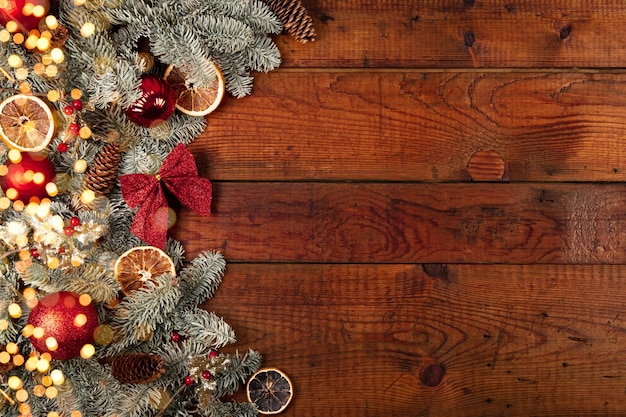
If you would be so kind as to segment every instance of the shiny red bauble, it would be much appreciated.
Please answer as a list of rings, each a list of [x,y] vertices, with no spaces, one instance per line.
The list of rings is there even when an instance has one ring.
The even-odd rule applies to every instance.
[[[22,32],[27,32],[33,29],[37,29],[40,21],[46,16],[50,8],[50,4],[48,0],[7,0],[0,3],[4,3],[5,7],[0,7],[0,23],[5,26],[10,21],[15,21]],[[34,10],[34,6],[41,6]]]
[[[61,291],[63,292],[52,293],[40,299],[37,305],[31,311],[27,322],[36,328],[43,328],[43,337],[37,337],[37,333],[30,337],[30,341],[36,350],[41,353],[48,352],[53,359],[62,360],[70,359],[79,355],[84,344],[94,344],[94,334],[99,324],[97,312],[90,300],[86,305],[81,304],[81,299],[79,295],[73,292]]]
[[[174,91],[165,80],[155,76],[149,75],[142,76],[141,90],[142,94],[140,98],[127,109],[125,113],[132,122],[144,127],[154,127],[164,122],[171,116],[175,109],[176,101],[176,97]]]
[[[6,169],[0,170],[0,186],[6,195],[12,200],[20,200],[27,204],[33,196],[42,199],[49,196],[46,187],[47,183],[54,182],[56,175],[55,166],[46,156],[38,153],[28,153],[22,152],[20,162],[13,162],[9,160],[5,163]],[[14,192],[7,192],[12,188],[17,192],[17,196]]]

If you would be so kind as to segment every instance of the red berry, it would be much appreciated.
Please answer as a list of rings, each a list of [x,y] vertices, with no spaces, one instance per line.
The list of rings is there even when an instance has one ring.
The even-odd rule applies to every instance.
[[[202,373],[202,377],[205,379],[210,379],[212,378],[212,374],[207,370],[204,370]]]
[[[74,216],[69,219],[69,224],[74,227],[80,225],[80,219],[78,217]]]
[[[57,147],[58,151],[62,153],[66,152],[68,149],[68,145],[66,143],[62,142],[63,143],[59,143]]]
[[[66,115],[72,115],[74,112],[74,107],[70,106],[72,105],[66,105],[63,110]]]
[[[70,236],[72,236],[74,233],[74,227],[72,226],[68,226],[64,228],[64,231],[65,235]]]
[[[40,255],[37,249],[36,248],[32,248],[30,252],[32,257],[37,258],[40,256]]]
[[[81,111],[83,108],[83,102],[80,100],[76,100],[72,101],[72,107],[78,111]]]
[[[190,376],[186,376],[184,380],[185,385],[189,386],[194,384],[194,381],[192,377]]]
[[[177,342],[179,341],[181,336],[180,335],[178,332],[173,332],[171,337],[171,341],[173,342]]]
[[[218,355],[217,351],[213,350],[211,350],[208,356],[212,359],[213,358],[217,357]]]
[[[65,253],[66,249],[65,247],[61,246],[60,248],[59,246],[58,253],[61,254]]]
[[[80,126],[78,123],[74,122],[72,122],[68,127],[69,133],[75,136],[79,134],[80,130]]]

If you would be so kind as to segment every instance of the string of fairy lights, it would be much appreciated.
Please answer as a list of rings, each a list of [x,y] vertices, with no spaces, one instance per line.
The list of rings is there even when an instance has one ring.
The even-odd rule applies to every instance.
[[[19,376],[0,373],[0,406],[5,402],[16,406],[21,416],[33,416],[29,400],[33,396],[54,399],[68,382],[62,370],[54,367],[54,359],[67,348],[62,339],[68,332],[95,327],[92,340],[78,346],[80,358],[89,359],[96,353],[94,344],[105,345],[112,343],[113,333],[110,325],[94,323],[94,313],[85,313],[83,309],[94,309],[90,295],[81,294],[71,308],[63,310],[72,324],[61,330],[53,328],[60,303],[68,307],[68,296],[63,296],[50,305],[42,306],[42,299],[36,289],[27,286],[20,292],[15,291],[15,301],[8,305],[8,319],[0,319],[0,331],[5,331],[19,322],[25,322],[22,305],[26,306],[30,314],[25,325],[21,329],[21,336],[41,348],[25,353],[15,341],[0,347],[0,370],[23,368],[36,383],[28,387]],[[19,186],[7,188],[0,198],[0,210],[12,209],[24,215],[19,219],[11,220],[1,225],[0,239],[11,251],[2,255],[1,259],[17,253],[20,259],[14,265],[18,272],[26,273],[34,259],[41,259],[50,270],[65,266],[77,267],[83,264],[85,256],[74,242],[96,241],[105,231],[95,225],[83,223],[76,217],[66,219],[51,212],[52,199],[59,193],[57,173],[48,171],[40,162],[27,161],[28,154],[16,149],[8,149],[6,162],[0,166],[0,178],[9,179],[26,187],[36,187],[40,190],[26,202],[21,198]],[[55,42],[60,26],[56,17],[48,14],[48,7],[38,4],[26,3],[20,12],[27,17],[31,16],[41,21],[40,26],[25,33],[18,22],[10,19],[0,31],[0,42],[13,44],[39,55],[40,59],[29,68],[19,55],[11,54],[4,65],[0,64],[0,74],[13,82],[17,82],[18,93],[35,95],[28,80],[31,71],[38,76],[53,78],[59,76],[66,58],[64,48]],[[47,101],[60,105],[65,117],[69,118],[66,131],[59,134],[63,139],[58,146],[58,152],[68,152],[68,144],[76,138],[89,139],[92,135],[91,129],[77,118],[83,109],[82,92],[76,88],[66,92],[52,89],[45,94]],[[94,34],[96,27],[93,22],[85,22],[80,29],[81,36],[88,37]],[[80,194],[80,201],[89,205],[95,198],[94,192],[87,189]],[[75,173],[84,173],[88,163],[83,159],[77,159],[73,167]],[[10,167],[26,163],[26,168],[13,173]],[[53,410],[47,412],[46,417],[60,417],[60,413]],[[0,10],[8,7],[8,0],[0,0]],[[82,413],[75,409],[68,417],[81,417]],[[40,316],[42,325],[30,323]],[[84,4],[85,0],[74,0],[77,6]],[[35,314],[40,306],[44,312]]]

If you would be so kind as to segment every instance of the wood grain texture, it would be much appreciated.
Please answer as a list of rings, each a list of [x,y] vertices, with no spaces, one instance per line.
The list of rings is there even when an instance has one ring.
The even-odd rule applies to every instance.
[[[626,259],[623,243],[626,239],[626,190],[622,185],[564,184],[510,184],[478,183],[472,184],[336,183],[215,183],[215,202],[213,216],[207,220],[187,211],[181,216],[174,232],[192,254],[206,247],[221,250],[230,261],[273,262],[438,263],[624,263]]]
[[[283,52],[284,67],[401,68],[563,68],[580,67],[613,68],[626,66],[626,40],[622,35],[626,12],[618,0],[585,1],[581,0],[530,0],[512,1],[482,0],[469,1],[459,0],[417,1],[411,0],[371,1],[337,0],[308,0],[304,2],[313,16],[318,35],[315,42],[303,48],[286,35],[278,39],[279,46]]]
[[[280,180],[465,181],[469,180],[468,165],[474,153],[493,150],[500,155],[507,167],[506,181],[626,181],[626,156],[623,145],[626,122],[626,75],[613,73],[506,73],[382,71],[350,72],[293,72],[280,70],[257,78],[253,95],[240,100],[228,99],[209,119],[208,129],[190,147],[199,160],[201,173],[215,180]]]
[[[223,316],[235,329],[239,342],[229,350],[255,348],[264,355],[264,366],[282,368],[294,381],[296,394],[284,417],[432,417],[625,416],[626,325],[623,321],[626,266],[626,150],[626,38],[623,34],[626,4],[617,0],[365,0],[302,0],[314,19],[318,40],[302,46],[285,34],[275,38],[284,58],[281,69],[256,76],[252,95],[240,100],[228,98],[208,118],[208,129],[190,147],[197,159],[200,173],[215,181],[213,216],[205,219],[183,209],[171,234],[183,242],[190,257],[205,249],[222,251],[228,263],[223,285],[205,307]]]
[[[622,284],[625,266],[504,265],[442,265],[434,277],[425,272],[424,265],[394,265],[230,264],[217,296],[206,306],[224,317],[235,329],[240,341],[231,349],[254,347],[264,353],[264,364],[282,368],[294,381],[296,396],[284,415],[344,417],[379,416],[574,416],[623,415],[624,381],[626,377],[626,345],[623,316],[626,290]],[[445,372],[439,384],[430,388],[419,378],[422,369],[432,363],[439,364]]]

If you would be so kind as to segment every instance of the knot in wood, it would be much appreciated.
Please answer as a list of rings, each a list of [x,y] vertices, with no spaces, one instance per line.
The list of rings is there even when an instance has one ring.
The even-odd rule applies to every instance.
[[[468,172],[472,181],[499,181],[503,179],[506,165],[501,156],[496,152],[492,150],[485,150],[473,154],[468,163]]]
[[[445,372],[445,371],[441,365],[435,362],[429,362],[420,370],[419,377],[421,383],[425,385],[430,387],[434,387],[438,385],[442,382]]]

